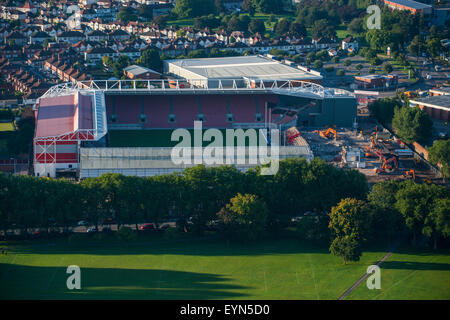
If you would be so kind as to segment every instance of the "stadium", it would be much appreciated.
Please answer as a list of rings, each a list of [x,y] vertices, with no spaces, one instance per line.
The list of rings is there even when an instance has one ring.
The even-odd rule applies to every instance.
[[[107,172],[115,172],[127,175],[148,176],[184,170],[188,165],[175,165],[171,159],[171,149],[179,142],[170,140],[174,129],[183,128],[192,132],[194,121],[201,121],[203,129],[216,128],[223,132],[227,129],[279,129],[282,134],[291,126],[318,126],[335,125],[343,127],[350,127],[356,116],[356,101],[354,95],[344,90],[325,88],[314,82],[319,78],[315,73],[308,79],[308,71],[296,69],[283,63],[270,61],[271,74],[264,78],[260,77],[258,71],[250,68],[241,68],[244,75],[233,73],[227,78],[207,77],[192,73],[189,77],[166,70],[167,75],[178,76],[167,79],[153,80],[102,80],[60,84],[49,89],[37,102],[35,108],[36,125],[34,141],[34,175],[51,177],[70,176],[78,178],[95,177]],[[308,144],[284,144],[279,149],[279,158],[295,157],[314,158]],[[270,64],[253,60],[249,64],[263,72],[262,64]],[[246,170],[254,165],[248,163],[235,165],[240,170]],[[283,72],[284,76],[276,77],[277,67]],[[264,136],[264,144],[270,144],[270,139]],[[259,146],[262,142],[260,137],[254,147]],[[216,57],[213,65],[217,66],[219,62]],[[245,146],[252,147],[247,141]],[[249,158],[247,149],[245,157]]]

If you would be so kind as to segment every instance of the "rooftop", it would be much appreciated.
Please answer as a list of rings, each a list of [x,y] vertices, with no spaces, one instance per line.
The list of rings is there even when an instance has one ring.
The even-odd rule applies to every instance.
[[[450,111],[450,96],[446,95],[441,95],[443,96],[432,96],[418,99],[410,100],[410,103],[415,104],[419,104],[432,107],[436,107]]]
[[[415,9],[420,9],[431,8],[432,6],[419,2],[414,1],[410,0],[385,0],[385,2],[388,2],[404,6]]]
[[[204,78],[214,79],[219,78],[223,79],[230,78],[247,78],[256,80],[271,79],[290,80],[314,79],[321,80],[322,76],[287,65],[281,63],[275,60],[261,56],[238,56],[234,57],[214,58],[185,59],[177,60],[168,60],[166,64],[175,66],[186,70],[198,76],[197,79]]]

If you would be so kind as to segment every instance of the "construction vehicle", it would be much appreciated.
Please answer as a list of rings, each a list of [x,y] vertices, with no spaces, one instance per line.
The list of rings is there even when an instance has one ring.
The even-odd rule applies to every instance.
[[[415,181],[415,171],[412,169],[405,172],[406,177],[407,176],[411,176],[413,181]]]
[[[376,173],[384,173],[389,171],[393,171],[395,169],[393,168],[398,169],[398,163],[396,155],[388,159],[384,158],[384,156],[383,155],[384,160],[382,166],[379,168],[375,168],[374,171]]]
[[[333,137],[333,135],[336,141],[338,137],[337,131],[336,130],[332,128],[328,128],[327,130],[321,131],[318,132],[320,136],[326,139],[329,139]]]
[[[295,126],[286,130],[286,134],[287,142],[292,145],[294,145],[297,137],[301,136],[301,134]]]

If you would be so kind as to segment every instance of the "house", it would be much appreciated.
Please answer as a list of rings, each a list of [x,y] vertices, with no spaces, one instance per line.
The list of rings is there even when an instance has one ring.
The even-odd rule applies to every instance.
[[[342,39],[342,44],[341,46],[342,50],[354,52],[357,52],[359,48],[358,41],[351,36],[348,36],[348,37],[343,40]]]
[[[94,30],[86,34],[86,40],[91,41],[103,42],[108,40],[108,34],[105,33],[105,32],[98,30]]]
[[[19,11],[25,13],[31,13],[35,14],[37,11],[37,7],[32,4],[28,1],[26,1],[22,6],[15,8]]]
[[[312,42],[316,48],[316,50],[318,50],[332,48],[336,47],[336,41],[331,39],[322,37],[323,38],[313,39]]]
[[[118,56],[117,52],[112,49],[113,48],[105,47],[96,47],[85,51],[84,56],[85,61],[91,64],[95,64],[101,62],[103,57],[104,56],[108,56],[112,58],[114,58]]]
[[[59,42],[65,42],[69,43],[74,44],[80,41],[85,39],[85,35],[82,33],[78,31],[65,31],[58,33],[56,36],[56,41]]]
[[[109,36],[109,40],[127,40],[130,38],[130,34],[129,34],[125,31],[121,29],[117,29],[112,31],[107,35]]]
[[[42,43],[47,39],[51,39],[52,37],[46,32],[42,31],[38,31],[31,34],[29,40],[30,38],[29,43],[33,44],[36,43]]]
[[[124,69],[124,74],[127,78],[132,79],[143,79],[147,80],[152,79],[160,79],[162,74],[151,69],[141,66],[136,65],[132,65],[125,68]]]
[[[23,45],[27,43],[27,38],[21,33],[17,31],[15,31],[5,37],[5,43],[10,44]]]

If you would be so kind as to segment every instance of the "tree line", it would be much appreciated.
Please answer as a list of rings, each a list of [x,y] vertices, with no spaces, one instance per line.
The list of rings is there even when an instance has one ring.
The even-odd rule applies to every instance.
[[[364,246],[368,243],[379,243],[384,240],[390,243],[403,235],[407,237],[413,246],[417,245],[419,239],[425,240],[436,250],[440,241],[448,244],[450,233],[450,197],[449,189],[445,186],[422,184],[417,184],[411,181],[401,182],[392,180],[375,184],[365,201],[350,198],[341,200],[338,205],[332,208],[329,215],[322,217],[325,221],[320,224],[321,228],[316,227],[314,237],[331,238],[330,252],[343,258],[344,262],[351,261],[358,261],[362,253]],[[298,227],[300,231],[310,227],[311,221],[301,220]]]
[[[342,199],[348,197],[365,199],[368,189],[366,177],[357,171],[338,169],[319,159],[315,159],[309,163],[303,159],[289,159],[280,161],[278,174],[271,176],[260,175],[259,166],[244,173],[231,166],[210,167],[198,166],[186,169],[181,173],[176,173],[143,178],[116,174],[105,174],[96,178],[85,178],[78,183],[62,179],[38,178],[28,176],[0,175],[0,230],[6,231],[11,228],[50,228],[55,225],[68,229],[81,219],[86,220],[92,225],[97,226],[102,219],[113,218],[119,225],[147,222],[161,223],[170,218],[177,219],[180,229],[188,229],[200,234],[204,232],[211,221],[219,219],[218,213],[238,194],[251,194],[263,201],[267,209],[267,216],[264,220],[264,228],[277,232],[290,223],[290,219],[307,211],[327,212]]]

